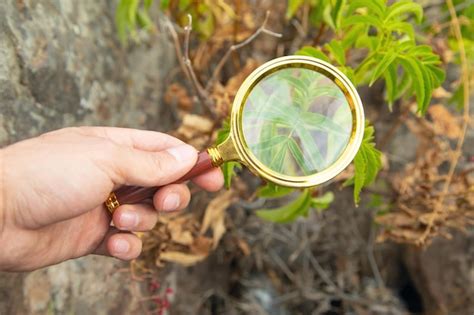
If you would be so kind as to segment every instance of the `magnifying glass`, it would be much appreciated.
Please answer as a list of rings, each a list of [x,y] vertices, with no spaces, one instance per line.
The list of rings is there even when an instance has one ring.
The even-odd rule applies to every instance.
[[[333,178],[349,165],[355,156],[362,141],[364,129],[364,114],[361,100],[355,88],[346,76],[335,67],[321,60],[305,56],[284,56],[270,61],[260,66],[249,75],[239,89],[233,103],[231,115],[231,130],[228,137],[223,143],[199,153],[196,165],[179,182],[187,180],[203,173],[228,161],[238,161],[248,167],[252,172],[265,180],[282,186],[298,188],[311,187],[325,182]],[[119,205],[137,203],[151,198],[160,187],[148,187],[124,186],[111,193],[105,204],[112,213]]]

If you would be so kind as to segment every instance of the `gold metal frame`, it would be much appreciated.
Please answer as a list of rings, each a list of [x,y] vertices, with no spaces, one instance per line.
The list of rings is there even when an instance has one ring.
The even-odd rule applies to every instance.
[[[332,179],[348,166],[355,156],[362,142],[365,122],[362,103],[354,86],[344,74],[331,64],[315,58],[304,56],[286,56],[269,61],[252,72],[241,85],[234,100],[231,115],[231,133],[226,141],[214,148],[208,150],[214,164],[219,165],[224,161],[239,160],[253,172],[261,177],[278,185],[297,188],[314,186]],[[352,131],[349,142],[341,155],[332,165],[320,172],[306,176],[290,176],[275,172],[260,162],[250,150],[246,144],[242,127],[243,110],[247,98],[254,86],[264,78],[278,70],[293,67],[302,67],[317,71],[325,75],[338,85],[343,92],[351,109],[353,121],[352,126]]]

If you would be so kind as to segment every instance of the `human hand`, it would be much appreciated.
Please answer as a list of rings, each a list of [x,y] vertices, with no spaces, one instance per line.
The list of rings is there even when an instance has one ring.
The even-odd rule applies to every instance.
[[[142,241],[131,232],[152,230],[157,221],[158,211],[172,211],[186,208],[190,199],[190,192],[185,184],[171,184],[189,171],[196,162],[197,154],[195,149],[175,138],[158,132],[102,127],[79,127],[62,129],[20,142],[0,150],[0,270],[31,270],[93,253],[113,256],[125,260],[136,258],[141,252]],[[122,185],[151,186],[162,186],[154,196],[152,205],[146,204],[120,205],[111,216],[103,204],[110,192]],[[196,184],[209,191],[216,191],[223,186],[222,173],[217,168],[193,179]]]

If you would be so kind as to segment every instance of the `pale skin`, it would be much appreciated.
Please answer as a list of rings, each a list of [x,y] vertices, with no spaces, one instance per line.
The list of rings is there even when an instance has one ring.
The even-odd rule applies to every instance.
[[[157,132],[118,128],[96,127],[81,127],[57,130],[31,139],[19,142],[0,150],[0,270],[13,271],[33,270],[70,259],[92,254],[108,255],[124,260],[134,259],[139,256],[142,246],[141,239],[132,232],[148,231],[155,226],[160,212],[181,210],[189,204],[190,192],[186,184],[171,184],[189,171],[196,162],[197,152],[194,148],[169,135]],[[111,216],[102,204],[110,192],[122,185],[162,186],[154,196],[152,204],[121,205]],[[224,184],[221,170],[215,169],[193,179],[194,183],[208,191],[218,191]]]

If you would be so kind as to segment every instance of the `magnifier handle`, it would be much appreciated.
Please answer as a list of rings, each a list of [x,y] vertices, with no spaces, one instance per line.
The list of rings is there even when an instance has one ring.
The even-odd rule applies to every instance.
[[[119,206],[123,204],[132,204],[141,202],[148,199],[151,199],[155,193],[160,187],[150,187],[128,186],[123,186],[110,194],[105,203],[108,210],[112,213]],[[174,183],[180,183],[193,178],[208,171],[214,167],[210,156],[207,150],[198,154],[198,158],[196,163],[191,170]]]

